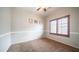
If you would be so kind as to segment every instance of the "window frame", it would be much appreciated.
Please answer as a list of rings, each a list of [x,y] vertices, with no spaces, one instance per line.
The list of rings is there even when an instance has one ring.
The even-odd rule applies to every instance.
[[[63,16],[49,21],[49,33],[52,34],[62,36],[69,37],[70,35],[70,15],[66,15],[66,16]],[[68,21],[67,26],[68,24],[67,29],[67,35],[65,34],[59,34],[58,31],[58,20],[63,19],[61,18],[66,18],[67,16],[68,19],[67,23]],[[51,21],[56,21],[56,33],[51,33]]]

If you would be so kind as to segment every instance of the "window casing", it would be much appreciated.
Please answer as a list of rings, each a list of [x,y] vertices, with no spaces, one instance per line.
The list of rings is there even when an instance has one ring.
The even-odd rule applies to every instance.
[[[69,37],[70,33],[70,23],[69,19],[70,21],[70,16],[68,15],[63,17],[62,17],[52,20],[50,20],[49,25],[49,30],[50,34],[54,34],[58,35],[65,36]]]

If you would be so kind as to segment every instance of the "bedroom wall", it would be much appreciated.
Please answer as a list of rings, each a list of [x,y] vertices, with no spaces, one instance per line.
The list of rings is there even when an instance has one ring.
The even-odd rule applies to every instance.
[[[0,52],[7,51],[7,50],[11,44],[10,31],[11,19],[11,12],[10,8],[6,7],[8,8],[4,7],[5,8],[1,7],[0,8]]]
[[[44,21],[46,21],[45,24],[45,33],[44,34],[46,35],[44,36],[53,40],[55,40],[62,43],[72,46],[76,48],[79,48],[79,26],[78,28],[79,24],[79,8],[74,7],[70,8],[64,7],[66,8],[59,8],[54,11],[50,12],[46,20]],[[56,36],[58,35],[49,34],[49,20],[50,20],[64,16],[66,15],[70,15],[70,37]]]
[[[32,9],[35,7],[28,7],[24,8],[12,8],[12,19],[11,32],[11,36],[12,44],[23,42],[26,42],[32,40],[41,38],[41,37],[43,33],[43,23],[42,19],[35,14],[35,12],[33,12],[34,10]],[[41,22],[40,24],[28,23],[27,19],[30,19],[28,18],[35,19]],[[33,10],[32,12],[29,10]]]

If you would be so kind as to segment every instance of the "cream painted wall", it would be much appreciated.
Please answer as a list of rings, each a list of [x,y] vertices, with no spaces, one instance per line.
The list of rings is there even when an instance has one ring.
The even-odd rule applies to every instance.
[[[10,32],[10,23],[11,19],[10,14],[11,16],[10,12],[10,8],[5,7],[7,8],[3,7],[5,8],[1,7],[0,7],[0,35],[3,34],[8,33],[6,32]]]
[[[11,20],[11,12],[10,8],[3,7],[5,8],[0,7],[0,51],[7,51],[7,50],[11,44],[10,34],[10,30]]]
[[[11,38],[12,39],[12,42],[14,45],[15,43],[24,42],[24,41],[30,41],[30,40],[34,40],[35,39],[41,38],[42,35],[43,33],[43,21],[42,21],[42,18],[40,18],[39,16],[37,16],[37,14],[34,11],[33,9],[34,7],[26,7],[26,8],[12,8],[12,25],[11,25],[11,32],[13,33],[11,35],[12,37]],[[41,21],[41,24],[35,24],[33,23],[31,24],[27,22],[27,19],[32,18],[32,19],[36,19],[36,20]],[[30,10],[31,10],[31,11]],[[33,10],[33,11],[32,10]],[[32,12],[31,11],[32,11]]]
[[[72,7],[74,8],[70,8],[64,7],[66,8],[59,8],[54,11],[53,11],[50,13],[45,21],[46,21],[45,24],[45,29],[44,27],[45,31],[45,34],[44,32],[45,37],[47,37],[51,39],[55,40],[59,42],[61,42],[68,45],[78,48],[79,48],[79,8],[76,8]],[[67,37],[59,36],[51,34],[49,34],[49,20],[50,20],[64,16],[66,15],[70,15],[70,37],[69,38]]]

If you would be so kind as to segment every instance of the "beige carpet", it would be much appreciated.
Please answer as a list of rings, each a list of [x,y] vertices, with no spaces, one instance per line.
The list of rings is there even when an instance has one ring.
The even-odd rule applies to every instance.
[[[70,46],[57,42],[53,40],[47,39],[37,39],[39,40],[35,40],[27,42],[20,43],[12,45],[11,46],[8,50],[8,52],[72,52],[79,51],[79,49],[74,48]]]

